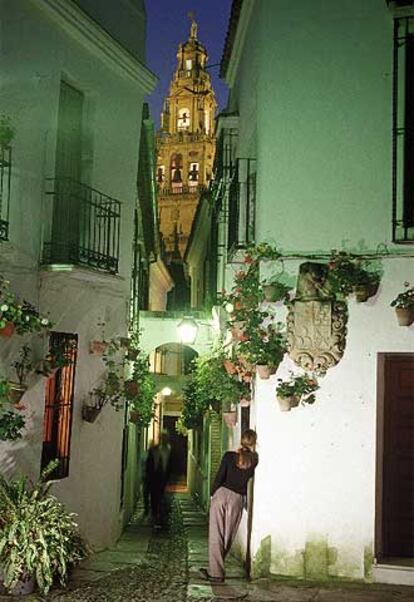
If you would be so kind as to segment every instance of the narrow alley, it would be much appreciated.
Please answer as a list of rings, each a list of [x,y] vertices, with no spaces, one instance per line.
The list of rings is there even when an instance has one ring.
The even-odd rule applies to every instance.
[[[155,531],[147,522],[142,520],[142,507],[138,505],[137,511],[116,546],[87,559],[75,570],[68,589],[56,589],[46,597],[36,593],[24,598],[29,602],[205,602],[231,600],[244,600],[248,602],[412,602],[412,589],[404,586],[369,585],[361,583],[315,583],[286,579],[261,579],[249,582],[240,563],[233,557],[228,558],[226,583],[221,585],[206,584],[199,576],[198,569],[207,564],[207,522],[205,514],[198,508],[187,493],[173,495],[168,528]],[[0,596],[0,602],[9,602],[15,598],[11,596]]]

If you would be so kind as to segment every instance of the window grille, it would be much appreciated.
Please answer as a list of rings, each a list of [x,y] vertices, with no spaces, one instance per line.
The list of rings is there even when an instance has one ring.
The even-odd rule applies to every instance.
[[[70,449],[76,363],[78,335],[64,333],[52,332],[49,346],[51,358],[59,358],[64,365],[56,369],[47,379],[45,395],[45,407],[43,431],[43,445],[41,465],[43,470],[52,460],[59,459],[59,464],[49,478],[60,479],[67,477],[69,473]]]
[[[11,181],[11,169],[12,161],[11,163],[12,152],[10,146],[4,146],[0,145],[0,241],[6,241],[9,237],[9,211],[10,203]]]
[[[244,248],[249,244],[254,242],[255,236],[255,202],[256,180],[256,159],[243,159],[239,158],[236,161],[231,180],[229,189],[228,210],[228,250],[233,251]]]
[[[393,148],[392,179],[392,216],[393,242],[414,242],[414,16],[406,16],[394,19],[394,53],[393,76],[393,131],[392,144]]]

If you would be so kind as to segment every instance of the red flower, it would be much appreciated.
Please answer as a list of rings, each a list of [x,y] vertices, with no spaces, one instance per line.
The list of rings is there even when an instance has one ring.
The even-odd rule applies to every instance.
[[[248,264],[252,264],[254,261],[252,257],[250,255],[246,255],[244,259],[244,263]]]

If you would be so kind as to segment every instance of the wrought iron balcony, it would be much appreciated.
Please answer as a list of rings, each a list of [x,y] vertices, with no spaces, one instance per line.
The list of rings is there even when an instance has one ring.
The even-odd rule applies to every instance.
[[[238,158],[234,166],[229,189],[228,208],[228,250],[233,251],[245,247],[254,241],[255,237],[255,206],[256,184],[256,160],[248,158]]]
[[[118,272],[120,234],[121,203],[114,199],[90,187],[67,178],[48,179],[48,184],[53,188],[47,193],[53,195],[52,226],[50,241],[44,244],[43,253],[43,264],[69,264],[89,267],[114,274]]]
[[[4,241],[8,240],[9,232],[9,212],[10,202],[11,180],[11,146],[4,146],[0,145],[0,241]]]

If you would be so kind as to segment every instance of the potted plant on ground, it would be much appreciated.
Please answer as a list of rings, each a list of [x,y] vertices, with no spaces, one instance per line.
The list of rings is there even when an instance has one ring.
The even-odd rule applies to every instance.
[[[396,298],[392,301],[390,305],[395,308],[397,318],[399,326],[410,326],[414,321],[414,287],[410,287],[410,283],[405,281],[404,285],[406,290],[398,294]]]
[[[277,400],[278,400],[281,411],[289,411],[300,404],[313,404],[315,401],[315,397],[314,393],[319,387],[317,379],[313,376],[307,374],[299,375],[294,375],[292,372],[287,380],[278,379],[279,383],[276,388]]]
[[[56,577],[64,587],[67,580],[69,568],[87,555],[87,547],[80,535],[73,514],[68,513],[63,506],[49,491],[52,482],[47,483],[47,479],[59,462],[54,460],[42,473],[39,481],[32,486],[25,477],[9,481],[0,474],[0,564],[3,570],[4,587],[11,592],[19,585],[31,589],[36,584],[42,594],[47,594]]]

